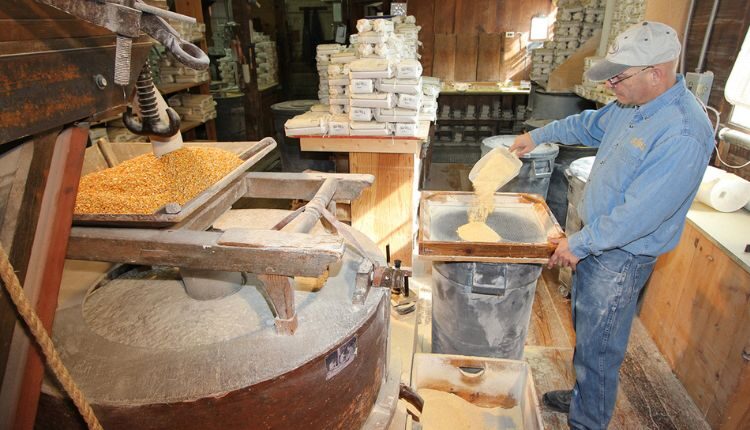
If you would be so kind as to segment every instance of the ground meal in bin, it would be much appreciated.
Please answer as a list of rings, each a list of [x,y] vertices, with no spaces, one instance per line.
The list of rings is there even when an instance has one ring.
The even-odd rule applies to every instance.
[[[81,179],[75,207],[75,214],[153,214],[166,204],[174,202],[184,204],[221,179],[244,162],[236,154],[222,149],[214,148],[193,147],[181,149],[157,158],[151,153],[142,155],[126,161],[114,167],[88,174]]]
[[[481,169],[472,183],[475,191],[473,201],[468,213],[468,223],[461,226],[457,229],[457,233],[462,240],[473,242],[497,242],[501,240],[501,236],[487,225],[485,221],[494,208],[494,194],[498,188],[511,180],[517,174],[512,163],[504,156],[492,156]]]
[[[430,389],[419,389],[418,393],[424,401],[424,405],[420,420],[423,430],[520,430],[524,429],[521,407],[517,405],[511,408],[493,407],[482,407],[475,405],[452,393]]]

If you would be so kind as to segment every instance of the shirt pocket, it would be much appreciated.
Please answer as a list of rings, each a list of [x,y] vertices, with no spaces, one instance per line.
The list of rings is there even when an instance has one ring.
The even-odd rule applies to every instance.
[[[620,191],[625,192],[639,171],[647,152],[647,145],[643,138],[636,137],[631,135],[624,138],[615,149],[612,157],[615,165],[613,171],[613,186]]]

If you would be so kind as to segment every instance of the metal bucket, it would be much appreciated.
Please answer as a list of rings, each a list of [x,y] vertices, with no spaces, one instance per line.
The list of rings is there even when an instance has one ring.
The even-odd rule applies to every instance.
[[[435,262],[433,266],[432,335],[432,352],[439,353],[514,359],[521,359],[527,334],[537,281],[542,271],[541,265],[529,264],[507,264],[460,262]]]
[[[517,177],[512,180],[507,184],[499,189],[500,192],[517,192],[538,194],[546,199],[552,174],[554,169],[555,159],[559,151],[557,145],[545,143],[537,146],[534,150],[520,158],[523,164]],[[504,146],[508,148],[512,145],[513,139],[517,136],[493,136],[482,140],[482,151],[483,155],[490,150],[499,146]]]
[[[271,108],[274,118],[274,125],[276,132],[276,139],[278,143],[281,157],[282,170],[286,172],[301,172],[307,169],[326,172],[333,172],[335,168],[330,152],[305,151],[301,152],[299,139],[285,136],[284,125],[286,121],[309,110],[312,105],[319,103],[317,100],[293,100],[274,104]]]

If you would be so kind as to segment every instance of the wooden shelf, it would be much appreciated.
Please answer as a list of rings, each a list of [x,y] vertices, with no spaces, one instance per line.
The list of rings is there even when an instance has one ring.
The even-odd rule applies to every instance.
[[[185,133],[203,124],[204,124],[204,122],[196,121],[188,121],[184,120],[186,121],[181,121],[180,130],[183,133]]]
[[[203,81],[205,82],[193,83],[185,83],[165,84],[158,86],[157,89],[164,95],[166,95],[174,93],[195,87],[201,86],[202,85],[207,84],[211,81]]]

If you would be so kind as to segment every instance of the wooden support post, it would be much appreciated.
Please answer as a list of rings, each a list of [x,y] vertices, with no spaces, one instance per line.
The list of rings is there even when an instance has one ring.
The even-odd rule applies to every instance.
[[[278,334],[290,335],[295,333],[298,324],[297,315],[296,315],[294,299],[294,289],[291,284],[291,278],[277,275],[262,275],[257,277],[263,282],[261,288],[271,304],[275,315],[275,323]]]
[[[39,152],[51,151],[51,157],[46,169],[42,169],[43,182],[32,188],[34,181],[27,182],[26,193],[41,195],[40,205],[35,227],[31,234],[33,238],[25,272],[21,272],[24,290],[31,302],[35,304],[36,310],[46,329],[50,332],[55,313],[74,207],[88,135],[88,127],[72,127],[65,130],[54,139],[48,135],[42,136],[35,143]],[[21,324],[17,324],[11,342],[7,366],[5,371],[0,399],[1,417],[8,412],[12,418],[10,428],[19,429],[33,429],[44,368],[40,357]],[[14,255],[21,250],[15,246],[26,238],[17,235],[14,241]]]

